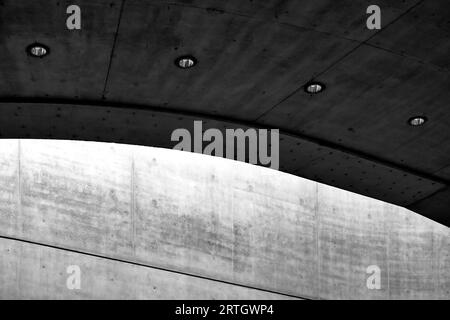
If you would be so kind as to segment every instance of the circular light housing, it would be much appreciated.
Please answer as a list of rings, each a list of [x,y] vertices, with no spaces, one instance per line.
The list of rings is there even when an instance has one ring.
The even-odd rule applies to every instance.
[[[42,44],[38,43],[33,43],[27,47],[27,52],[30,56],[40,58],[42,58],[49,54],[50,51],[48,47]]]
[[[195,66],[197,63],[197,61],[195,57],[191,56],[181,56],[175,60],[175,65],[180,68],[185,69],[191,68]]]
[[[308,82],[304,87],[305,92],[309,93],[310,94],[317,94],[321,92],[325,89],[325,85],[323,83],[317,82]]]
[[[419,126],[423,125],[427,122],[427,118],[423,116],[414,116],[416,117],[411,117],[408,121],[409,125],[414,126]]]

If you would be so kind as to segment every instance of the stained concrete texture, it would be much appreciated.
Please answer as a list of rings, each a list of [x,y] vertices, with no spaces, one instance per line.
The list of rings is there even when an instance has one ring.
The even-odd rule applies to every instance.
[[[42,246],[1,239],[0,244],[0,250],[2,257],[0,264],[0,270],[5,271],[1,276],[0,298],[19,299],[185,299],[259,299],[263,300],[280,299],[289,299],[287,296],[263,291],[171,272],[109,260]],[[80,289],[68,289],[67,284],[68,279],[74,274],[67,266],[80,266]]]
[[[0,140],[0,298],[166,298],[303,298],[326,299],[410,299],[415,298],[450,299],[450,229],[405,209],[383,202],[284,173],[230,160],[172,150],[124,145],[83,142],[32,140]],[[66,289],[66,267],[79,264],[82,272],[82,286],[80,290]],[[373,264],[380,268],[381,289],[369,289],[366,284],[370,275],[365,270]]]

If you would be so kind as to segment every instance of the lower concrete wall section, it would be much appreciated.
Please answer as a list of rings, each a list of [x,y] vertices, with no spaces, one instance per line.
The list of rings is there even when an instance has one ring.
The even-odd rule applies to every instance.
[[[206,300],[215,299],[285,299],[290,297],[262,291],[181,274],[102,258],[11,240],[1,239],[0,244],[0,250],[2,259],[0,263],[1,279],[0,295],[2,298],[17,299],[202,299]],[[75,274],[72,266],[79,266],[79,287],[73,278]]]
[[[0,140],[0,298],[89,298],[236,299],[308,298],[321,299],[450,299],[450,229],[402,208],[273,170],[234,161],[178,151],[124,145],[66,141]],[[67,266],[80,266],[82,288],[71,290],[67,287]]]

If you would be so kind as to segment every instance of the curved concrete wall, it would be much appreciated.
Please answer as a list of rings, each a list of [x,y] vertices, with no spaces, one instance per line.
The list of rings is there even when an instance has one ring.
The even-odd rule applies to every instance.
[[[450,229],[405,209],[284,173],[230,160],[169,150],[124,145],[80,142],[29,140],[1,140],[0,148],[0,298],[206,298],[247,298],[400,299],[421,298],[450,299]],[[79,265],[82,272],[82,286],[80,290],[67,290],[67,265]],[[381,271],[381,289],[368,290],[366,267],[377,264]]]

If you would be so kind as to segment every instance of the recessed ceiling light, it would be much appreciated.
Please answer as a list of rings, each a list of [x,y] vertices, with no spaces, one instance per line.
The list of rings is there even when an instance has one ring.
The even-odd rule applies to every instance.
[[[27,47],[27,52],[30,56],[35,57],[42,58],[49,54],[50,51],[48,47],[42,44],[38,43],[33,43]]]
[[[178,58],[175,61],[176,66],[183,69],[187,69],[193,67],[197,64],[197,61],[195,57],[191,56],[182,56]]]
[[[321,92],[325,89],[325,85],[324,84],[319,82],[314,81],[306,84],[304,87],[305,92],[309,93],[310,94],[317,94]]]
[[[411,117],[408,121],[409,125],[414,126],[420,126],[426,123],[427,122],[427,118],[423,116],[414,116],[416,117]]]

